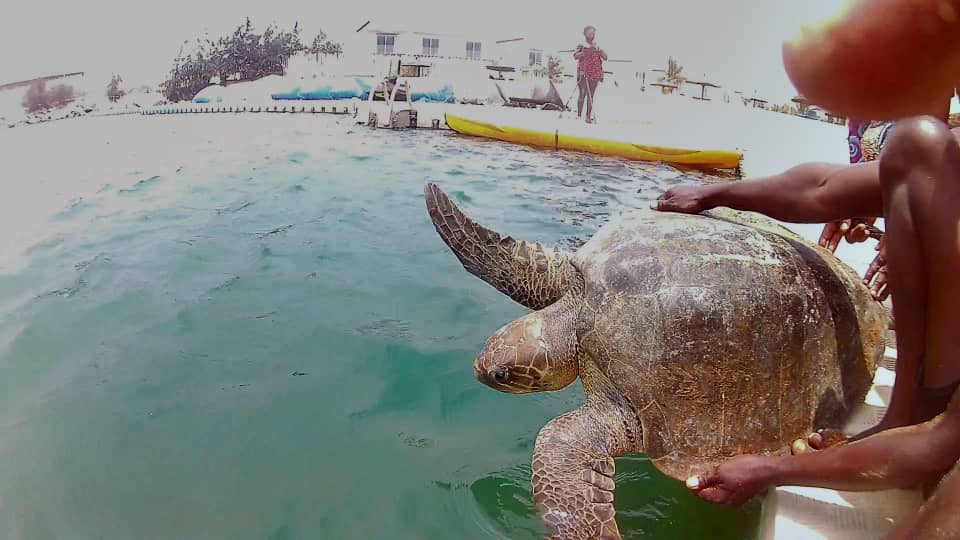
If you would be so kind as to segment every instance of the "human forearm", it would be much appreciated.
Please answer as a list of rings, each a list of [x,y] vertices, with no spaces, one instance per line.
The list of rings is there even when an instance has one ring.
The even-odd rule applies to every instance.
[[[943,414],[923,424],[889,430],[853,443],[843,444],[819,451],[781,458],[750,455],[738,456],[706,473],[688,478],[685,484],[701,498],[717,504],[740,505],[771,487],[787,485],[821,487],[849,491],[868,491],[895,488],[910,488],[922,486],[937,478],[960,459],[960,391]]]
[[[793,485],[822,487],[850,491],[869,491],[896,488],[914,488],[936,478],[954,464],[960,456],[957,430],[940,425],[943,420],[939,418],[924,424],[885,431],[856,442],[829,448],[825,450],[777,459],[771,463],[768,475],[770,485]]]
[[[836,165],[821,163],[808,163],[793,168],[779,175],[754,180],[710,185],[703,188],[703,201],[706,208],[723,206],[739,210],[758,212],[783,221],[802,223],[817,223],[858,216],[876,216],[882,214],[878,170],[875,164],[866,164],[858,166]]]

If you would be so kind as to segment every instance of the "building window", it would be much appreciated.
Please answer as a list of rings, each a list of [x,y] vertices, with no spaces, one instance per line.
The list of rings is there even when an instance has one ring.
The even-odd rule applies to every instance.
[[[394,53],[395,40],[396,36],[392,34],[377,34],[377,54],[384,55],[390,55]]]
[[[423,55],[430,56],[437,56],[439,52],[439,40],[436,38],[423,38],[422,43],[423,51]]]
[[[531,50],[529,54],[529,66],[542,66],[542,51]]]
[[[425,77],[430,75],[430,66],[418,65],[401,65],[399,71],[399,77]]]
[[[481,42],[472,42],[468,41],[466,44],[466,56],[468,59],[479,60],[481,59]]]

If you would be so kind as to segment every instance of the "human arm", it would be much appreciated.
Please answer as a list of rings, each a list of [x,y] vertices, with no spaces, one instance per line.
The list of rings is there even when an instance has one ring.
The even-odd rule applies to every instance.
[[[608,56],[606,52],[602,49],[599,49],[598,47],[598,52],[603,61],[607,61],[608,60]]]
[[[785,457],[742,456],[723,464],[709,473],[688,479],[687,484],[700,498],[717,504],[740,505],[770,487],[785,485],[811,486],[850,491],[869,491],[896,488],[914,488],[935,480],[960,459],[960,392],[957,392],[944,413],[930,421],[917,425],[887,430],[855,442],[834,446],[821,451]]]
[[[852,443],[838,445],[821,451],[780,458],[774,462],[769,474],[769,480],[772,486],[791,485],[820,487],[848,491],[870,491],[899,488],[907,489],[921,486],[937,478],[960,458],[960,429],[956,419],[942,415],[926,423],[887,430]]]
[[[758,212],[782,221],[798,223],[820,223],[858,216],[877,216],[883,213],[878,163],[874,161],[852,165],[838,165],[822,163],[809,163],[800,165],[778,175],[753,180],[696,186],[679,186],[672,188],[662,195],[655,206],[657,210],[695,213],[721,206],[738,210]]]

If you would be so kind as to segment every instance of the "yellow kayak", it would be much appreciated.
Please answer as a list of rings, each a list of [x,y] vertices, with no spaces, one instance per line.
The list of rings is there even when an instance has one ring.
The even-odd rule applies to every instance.
[[[588,125],[578,121],[551,121],[546,118],[539,122],[526,122],[531,126],[514,126],[445,113],[445,121],[451,129],[461,134],[494,139],[507,142],[549,149],[577,151],[642,161],[651,161],[727,169],[735,169],[739,167],[742,157],[742,152],[721,150],[697,150],[640,144],[629,142],[630,134],[624,128],[604,129],[606,126]]]

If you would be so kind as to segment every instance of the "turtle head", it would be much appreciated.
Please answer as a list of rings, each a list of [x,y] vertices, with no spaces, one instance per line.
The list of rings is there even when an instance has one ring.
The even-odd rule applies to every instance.
[[[502,392],[515,393],[525,393],[560,390],[575,380],[579,374],[578,348],[572,316],[565,309],[565,302],[561,301],[553,306],[527,315],[503,327],[489,338],[485,348],[475,361],[474,366],[476,377],[484,384]]]

